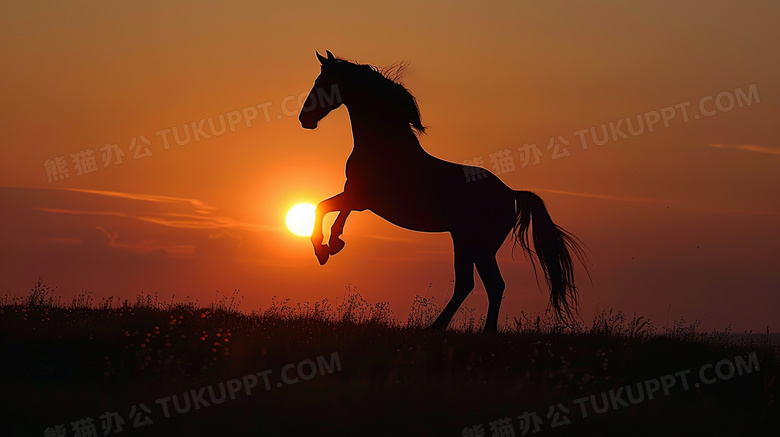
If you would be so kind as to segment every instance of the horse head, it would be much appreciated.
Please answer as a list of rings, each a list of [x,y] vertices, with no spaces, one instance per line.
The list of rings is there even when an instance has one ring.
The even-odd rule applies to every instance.
[[[341,93],[338,70],[338,66],[339,60],[335,58],[330,51],[326,51],[327,57],[324,57],[317,52],[316,55],[321,65],[321,73],[315,80],[314,85],[307,97],[299,115],[299,120],[303,128],[310,129],[315,129],[319,121],[332,111],[343,104]]]

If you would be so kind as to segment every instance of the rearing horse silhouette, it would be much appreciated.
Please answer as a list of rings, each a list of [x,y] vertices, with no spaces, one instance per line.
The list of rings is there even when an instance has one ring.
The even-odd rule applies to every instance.
[[[459,307],[474,288],[474,265],[482,280],[490,302],[484,331],[496,331],[505,284],[496,261],[497,252],[511,232],[514,240],[530,257],[536,272],[534,255],[538,260],[550,291],[550,304],[559,320],[570,321],[578,300],[570,250],[583,262],[583,254],[574,237],[553,222],[541,198],[532,192],[512,190],[489,171],[445,161],[428,154],[419,143],[417,133],[425,133],[416,100],[405,87],[373,66],[354,63],[334,56],[327,50],[327,58],[316,53],[322,69],[300,112],[299,119],[303,128],[316,129],[319,120],[342,104],[347,107],[353,131],[354,148],[346,164],[346,181],[343,192],[323,201],[316,207],[314,231],[311,238],[318,261],[322,265],[346,245],[340,238],[349,212],[369,210],[398,226],[422,232],[450,232],[453,241],[455,278],[453,296],[431,327],[445,330]],[[328,245],[323,244],[322,220],[326,213],[340,212],[332,227]],[[478,171],[483,177],[473,181],[466,176]],[[532,230],[533,250],[529,247],[528,228]]]

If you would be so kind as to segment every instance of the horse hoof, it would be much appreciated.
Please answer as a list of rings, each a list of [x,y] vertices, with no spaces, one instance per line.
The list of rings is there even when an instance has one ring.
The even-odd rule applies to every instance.
[[[337,237],[338,238],[332,239],[329,242],[329,251],[330,255],[334,255],[341,251],[344,248],[345,244],[341,239]]]
[[[315,254],[317,257],[318,261],[320,265],[324,265],[327,261],[329,257],[329,249],[327,245],[318,245],[320,246],[315,246]]]

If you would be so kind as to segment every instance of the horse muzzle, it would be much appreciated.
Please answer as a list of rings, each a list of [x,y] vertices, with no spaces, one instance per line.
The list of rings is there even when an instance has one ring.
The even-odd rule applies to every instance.
[[[317,127],[318,123],[316,120],[301,120],[301,126],[305,129],[314,129]]]

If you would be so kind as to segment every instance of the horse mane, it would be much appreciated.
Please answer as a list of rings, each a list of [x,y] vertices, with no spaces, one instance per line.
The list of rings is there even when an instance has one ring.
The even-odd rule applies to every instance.
[[[425,134],[427,127],[422,124],[419,107],[417,100],[412,94],[401,82],[402,74],[409,64],[405,62],[396,63],[384,68],[380,68],[369,64],[362,64],[337,57],[335,59],[336,65],[349,67],[351,73],[356,74],[358,80],[374,85],[384,92],[391,104],[399,109],[404,117],[408,119],[409,124],[414,131],[419,134]]]

